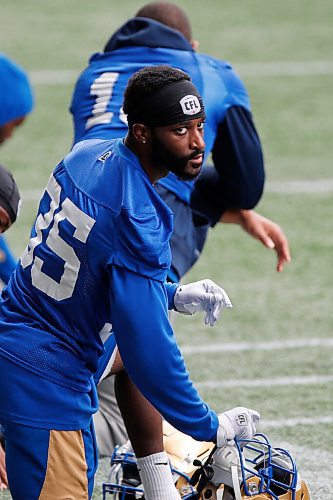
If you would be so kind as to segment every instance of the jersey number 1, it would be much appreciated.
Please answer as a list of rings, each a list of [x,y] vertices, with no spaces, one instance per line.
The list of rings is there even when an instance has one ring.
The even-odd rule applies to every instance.
[[[90,89],[90,93],[92,96],[96,96],[92,111],[92,116],[87,120],[85,128],[87,130],[96,125],[111,123],[114,113],[106,110],[112,98],[114,86],[118,79],[120,73],[112,72],[104,72],[92,82]],[[127,119],[121,107],[119,113],[119,119],[127,125]]]

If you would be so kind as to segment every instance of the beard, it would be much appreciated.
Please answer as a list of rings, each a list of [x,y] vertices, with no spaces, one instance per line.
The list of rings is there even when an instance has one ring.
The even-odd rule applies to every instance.
[[[197,179],[201,172],[203,162],[194,169],[194,171],[189,171],[188,162],[200,154],[204,154],[204,150],[194,150],[190,155],[184,156],[179,156],[174,153],[153,133],[152,142],[151,159],[153,164],[167,169],[172,172],[181,180],[188,181]]]

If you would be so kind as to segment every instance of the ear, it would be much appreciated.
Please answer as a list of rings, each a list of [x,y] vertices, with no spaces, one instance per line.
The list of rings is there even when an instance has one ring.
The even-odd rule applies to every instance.
[[[147,143],[150,136],[150,131],[149,127],[143,124],[134,124],[132,128],[132,132],[136,140],[141,144],[143,144]]]
[[[191,40],[191,42],[190,42],[192,47],[194,51],[198,51],[199,47],[199,41],[197,40]]]

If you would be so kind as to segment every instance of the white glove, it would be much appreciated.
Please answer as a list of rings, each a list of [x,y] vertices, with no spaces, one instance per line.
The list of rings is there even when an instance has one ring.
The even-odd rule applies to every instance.
[[[203,280],[185,285],[180,285],[177,289],[174,298],[175,309],[182,314],[193,314],[198,311],[202,311],[206,312],[205,320],[205,324],[209,324],[213,326],[223,308],[231,308],[232,306],[231,302],[226,292],[212,281],[208,279]]]
[[[260,413],[254,410],[243,407],[237,407],[218,415],[219,423],[217,434],[217,446],[221,447],[231,443],[235,437],[242,439],[252,439],[256,431],[256,425],[260,420]]]

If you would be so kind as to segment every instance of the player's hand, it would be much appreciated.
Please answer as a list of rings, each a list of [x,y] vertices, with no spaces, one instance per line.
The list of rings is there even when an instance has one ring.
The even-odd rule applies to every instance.
[[[252,210],[240,210],[241,220],[241,225],[246,232],[263,243],[263,245],[270,249],[274,249],[277,255],[277,271],[280,272],[284,269],[284,264],[291,261],[291,256],[288,241],[281,227],[277,224],[269,219],[266,218]]]
[[[219,423],[217,434],[217,446],[221,447],[232,443],[235,437],[242,439],[252,439],[256,431],[256,425],[260,420],[260,415],[257,411],[243,407],[237,407],[218,415]]]
[[[1,445],[0,443],[0,492],[8,487],[8,483],[5,465],[5,453]]]
[[[205,324],[214,325],[219,315],[223,308],[231,308],[232,306],[231,302],[226,292],[212,281],[208,279],[207,279],[185,285],[181,285],[177,288],[174,299],[175,309],[182,314],[193,314],[198,311],[203,311],[206,313],[205,318]]]

